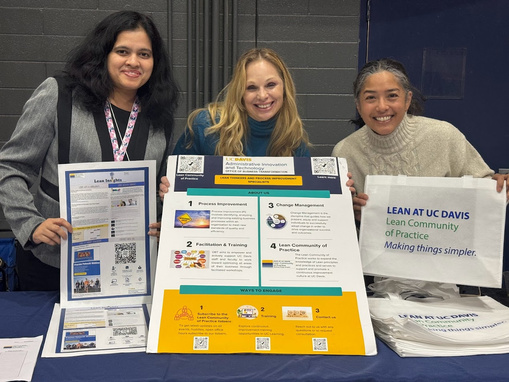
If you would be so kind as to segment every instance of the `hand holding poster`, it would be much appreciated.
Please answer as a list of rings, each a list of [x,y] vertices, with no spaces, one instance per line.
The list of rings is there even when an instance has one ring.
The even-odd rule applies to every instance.
[[[490,287],[501,287],[503,234],[505,225],[506,197],[504,192],[497,193],[494,180],[468,177],[458,178],[433,178],[377,175],[366,177],[366,193],[370,197],[362,212],[360,239],[360,247],[364,273],[375,275]]]

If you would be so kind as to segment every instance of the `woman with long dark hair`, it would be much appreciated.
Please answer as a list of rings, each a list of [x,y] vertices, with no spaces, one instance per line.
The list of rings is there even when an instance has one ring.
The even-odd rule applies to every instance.
[[[48,78],[37,88],[25,105],[13,135],[0,152],[0,201],[6,218],[17,240],[17,264],[20,290],[59,290],[60,242],[73,228],[65,219],[60,218],[58,196],[58,164],[63,162],[74,163],[131,160],[155,160],[159,176],[164,173],[167,150],[173,127],[173,116],[177,105],[178,87],[173,77],[169,58],[158,30],[150,17],[133,11],[121,11],[109,15],[96,26],[76,49],[72,51],[62,76]],[[64,124],[62,108],[69,117],[68,125]],[[62,139],[64,129],[68,140]],[[34,185],[35,196],[30,192]]]

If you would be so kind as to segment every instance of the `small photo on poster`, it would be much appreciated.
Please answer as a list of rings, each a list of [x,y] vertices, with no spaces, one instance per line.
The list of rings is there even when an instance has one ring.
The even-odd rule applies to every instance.
[[[203,250],[172,250],[170,267],[180,269],[190,268],[197,269],[205,269],[209,267],[209,251]]]
[[[93,261],[94,259],[94,249],[90,249],[80,250],[74,251],[74,260],[75,262],[86,261]]]
[[[81,331],[71,331],[65,332],[64,345],[64,351],[69,351],[87,349],[92,349],[96,348],[97,339],[95,333],[87,330]]]
[[[287,223],[287,219],[281,214],[271,214],[273,215],[269,215],[266,219],[268,226],[274,229],[279,229],[284,228]]]
[[[238,308],[236,313],[238,318],[249,319],[254,319],[258,318],[259,313],[257,308],[253,306],[249,305],[243,305]]]
[[[74,294],[93,293],[97,293],[101,292],[101,284],[100,261],[93,261],[89,262],[75,263],[73,276],[74,290]]]
[[[294,320],[311,321],[313,320],[312,309],[311,307],[287,307],[283,306],[282,309],[283,316],[283,320]]]
[[[175,210],[175,215],[174,228],[210,228],[210,210]]]

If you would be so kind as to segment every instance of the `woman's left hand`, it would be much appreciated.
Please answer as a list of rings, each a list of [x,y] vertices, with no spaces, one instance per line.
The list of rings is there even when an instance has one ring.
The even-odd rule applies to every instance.
[[[350,188],[349,189],[353,197],[356,193],[356,191],[354,187],[354,179],[353,181],[351,172],[348,172],[347,175],[348,179],[346,183],[346,186]]]
[[[360,222],[361,218],[362,207],[366,205],[368,199],[368,195],[364,193],[360,193],[353,196],[353,203],[354,215],[356,220]]]
[[[168,194],[168,192],[170,188],[170,183],[167,177],[166,176],[162,176],[164,177],[161,177],[161,181],[159,187],[159,196],[162,202],[164,202],[164,197],[167,192]]]

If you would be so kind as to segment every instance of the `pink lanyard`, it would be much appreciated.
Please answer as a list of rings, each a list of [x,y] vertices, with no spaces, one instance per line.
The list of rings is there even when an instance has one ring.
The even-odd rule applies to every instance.
[[[107,100],[105,104],[104,111],[107,125],[109,133],[112,146],[114,159],[116,161],[122,161],[127,151],[127,148],[129,144],[139,111],[139,101],[137,97],[133,104],[126,130],[123,139],[119,131],[119,135],[122,139],[122,143],[119,149],[117,137],[115,131],[115,126],[112,119],[112,111],[110,106],[110,102]],[[117,130],[119,130],[118,125],[117,126]],[[116,125],[116,119],[115,122]]]

